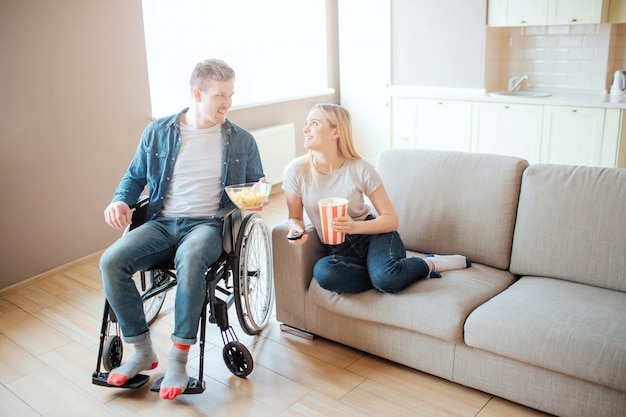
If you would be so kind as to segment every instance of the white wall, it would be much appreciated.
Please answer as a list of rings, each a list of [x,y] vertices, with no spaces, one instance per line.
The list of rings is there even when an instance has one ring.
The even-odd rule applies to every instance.
[[[391,82],[396,85],[413,85],[435,87],[484,88],[486,39],[486,0],[392,0],[392,67]]]

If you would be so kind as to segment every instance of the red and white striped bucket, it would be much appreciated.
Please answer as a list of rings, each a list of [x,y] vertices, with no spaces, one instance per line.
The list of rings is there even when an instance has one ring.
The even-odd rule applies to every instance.
[[[334,231],[332,228],[331,223],[334,218],[347,215],[348,200],[342,198],[330,197],[319,200],[318,202],[322,227],[323,243],[331,245],[337,245],[343,243],[345,239],[345,234],[340,232]]]

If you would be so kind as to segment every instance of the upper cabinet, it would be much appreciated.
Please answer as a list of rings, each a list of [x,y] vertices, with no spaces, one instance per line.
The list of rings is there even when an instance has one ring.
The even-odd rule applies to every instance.
[[[547,25],[578,24],[599,24],[607,21],[609,5],[609,0],[548,0],[548,16]]]
[[[609,0],[490,0],[488,4],[488,26],[513,26],[592,24],[604,23],[608,20]],[[618,2],[625,0],[612,0]]]
[[[609,17],[609,23],[626,23],[626,0],[610,0]]]
[[[548,0],[490,0],[488,3],[488,25],[495,27],[545,25],[547,21],[547,6]]]

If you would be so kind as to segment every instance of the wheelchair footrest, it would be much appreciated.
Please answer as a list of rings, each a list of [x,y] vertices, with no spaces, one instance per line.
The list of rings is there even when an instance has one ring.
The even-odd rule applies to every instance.
[[[119,388],[132,388],[134,389],[139,388],[146,384],[149,380],[150,376],[142,374],[139,374],[134,377],[130,379],[124,384],[120,386],[109,384],[107,381],[109,373],[97,372],[92,373],[92,384],[108,387]]]
[[[205,381],[201,381],[193,377],[189,377],[188,385],[183,394],[199,394],[204,392],[206,386]],[[159,392],[160,388],[163,378],[160,378],[151,386],[150,390],[153,392]]]

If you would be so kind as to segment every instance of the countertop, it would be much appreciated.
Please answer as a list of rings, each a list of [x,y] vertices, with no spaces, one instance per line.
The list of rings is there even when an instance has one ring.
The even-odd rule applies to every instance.
[[[541,90],[552,94],[550,97],[537,97],[493,96],[483,89],[426,87],[394,85],[389,87],[389,94],[394,97],[458,100],[478,102],[507,103],[564,106],[572,106],[606,108],[626,109],[626,95],[612,95],[599,93],[577,92],[568,92]]]

